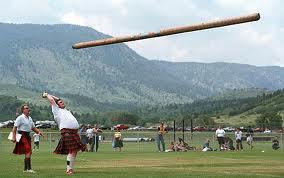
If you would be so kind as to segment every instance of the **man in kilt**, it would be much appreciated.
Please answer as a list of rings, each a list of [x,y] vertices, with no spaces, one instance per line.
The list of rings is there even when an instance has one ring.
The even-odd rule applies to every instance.
[[[32,173],[36,173],[35,172],[31,167],[31,154],[32,156],[31,141],[30,132],[33,131],[38,134],[42,136],[42,133],[36,128],[32,119],[29,115],[30,115],[30,110],[28,105],[24,103],[21,107],[21,110],[22,114],[17,117],[12,130],[13,135],[12,140],[15,144],[16,143],[13,153],[18,155],[25,154],[24,165],[24,172]],[[18,141],[20,142],[16,142],[16,133],[18,133],[22,135],[20,140]]]
[[[66,109],[63,100],[62,100],[55,96],[49,95],[48,93],[44,92],[42,96],[43,98],[47,98],[49,100],[54,118],[58,125],[61,133],[61,138],[54,152],[54,153],[59,154],[67,155],[67,168],[66,172],[69,176],[73,174],[73,167],[76,157],[78,150],[85,151],[86,147],[81,141],[78,133],[79,125],[76,118],[73,115],[70,111]]]

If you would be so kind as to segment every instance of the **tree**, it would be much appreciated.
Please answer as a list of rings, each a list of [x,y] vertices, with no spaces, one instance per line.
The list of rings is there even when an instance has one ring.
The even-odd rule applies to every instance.
[[[274,111],[269,111],[271,112],[266,112],[261,114],[256,120],[256,124],[258,127],[262,127],[262,128],[266,127],[271,129],[282,128],[283,121],[282,116],[278,113]]]
[[[141,119],[138,115],[126,112],[117,112],[113,113],[113,114],[111,118],[112,123],[115,124],[127,124],[136,125],[137,121]]]

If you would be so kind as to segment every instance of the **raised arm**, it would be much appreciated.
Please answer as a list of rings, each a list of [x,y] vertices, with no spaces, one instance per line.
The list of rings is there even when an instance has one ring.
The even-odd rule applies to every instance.
[[[46,92],[43,92],[42,96],[43,98],[47,98],[52,106],[55,104],[56,104],[55,101],[56,100],[60,99],[59,98],[55,96],[51,95]]]

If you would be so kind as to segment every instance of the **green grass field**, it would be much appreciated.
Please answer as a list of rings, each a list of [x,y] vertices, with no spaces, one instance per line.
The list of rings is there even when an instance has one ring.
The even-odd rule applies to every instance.
[[[111,146],[111,142],[101,142],[99,152],[91,152],[79,153],[75,165],[75,173],[72,177],[102,177],[106,178],[110,177],[117,178],[133,177],[137,178],[156,177],[168,178],[177,177],[199,177],[203,178],[216,177],[234,177],[238,178],[245,177],[249,178],[254,177],[284,177],[284,154],[283,150],[272,151],[270,142],[257,142],[254,149],[250,151],[246,145],[244,150],[240,152],[232,151],[221,152],[217,151],[209,152],[194,151],[186,152],[177,152],[161,153],[157,152],[156,146],[155,142],[143,143],[125,143],[122,152],[113,152]],[[40,147],[40,151],[34,151],[32,157],[32,167],[37,173],[35,174],[23,173],[23,155],[18,156],[11,153],[13,149],[14,145],[6,139],[6,135],[2,134],[0,141],[0,178],[13,177],[68,177],[65,173],[66,165],[66,156],[52,154],[52,152],[57,143],[57,140],[51,142],[47,139],[42,141]]]

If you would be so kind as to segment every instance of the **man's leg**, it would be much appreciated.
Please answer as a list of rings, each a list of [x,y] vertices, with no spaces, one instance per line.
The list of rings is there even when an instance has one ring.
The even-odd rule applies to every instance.
[[[29,152],[31,153],[26,153],[25,155],[25,159],[24,163],[25,161],[24,170],[26,172],[34,173],[36,172],[32,170],[31,165],[31,154],[33,153]]]
[[[94,151],[94,147],[96,143],[95,142],[95,137],[93,137],[91,146],[90,151],[93,152]]]
[[[158,151],[161,151],[160,146],[160,136],[158,134],[157,139],[157,143]]]
[[[96,136],[96,153],[98,151],[99,143],[99,138],[100,137]]]
[[[76,158],[77,152],[72,152],[68,154],[67,157],[67,169],[66,173],[69,174],[73,174],[73,172],[74,162]]]
[[[165,144],[163,136],[161,136],[161,140],[163,151],[165,151]]]
[[[239,151],[240,145],[239,141],[237,141],[236,144],[236,150]]]

